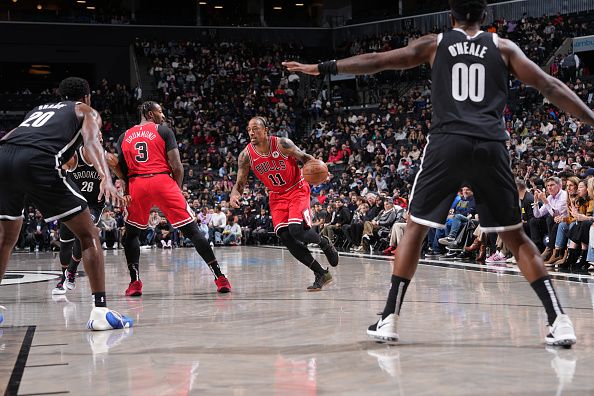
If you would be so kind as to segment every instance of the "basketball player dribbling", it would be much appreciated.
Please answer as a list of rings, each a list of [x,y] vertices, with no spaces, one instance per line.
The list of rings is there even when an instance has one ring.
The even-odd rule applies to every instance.
[[[148,100],[140,106],[141,122],[121,135],[117,144],[119,170],[115,172],[124,180],[128,203],[125,215],[125,233],[122,241],[129,270],[131,280],[125,294],[134,297],[142,295],[142,284],[139,271],[140,245],[139,236],[142,230],[147,228],[151,207],[158,206],[173,227],[181,230],[186,238],[191,240],[196,250],[214,274],[216,287],[219,293],[231,292],[231,285],[221,270],[211,247],[198,228],[193,211],[185,200],[181,190],[184,174],[176,139],[172,130],[163,123],[165,117],[160,104]]]
[[[432,123],[420,169],[412,189],[407,228],[396,254],[389,295],[380,320],[368,328],[368,334],[374,338],[387,341],[398,341],[397,324],[404,295],[418,264],[422,243],[429,227],[443,228],[453,196],[464,181],[470,183],[475,193],[481,228],[488,232],[497,232],[517,260],[518,266],[540,299],[547,313],[549,330],[545,338],[546,344],[569,346],[576,342],[573,324],[563,310],[537,248],[524,233],[521,220],[518,194],[510,167],[510,158],[505,142],[510,138],[504,129],[503,112],[506,102],[509,71],[524,83],[536,88],[555,105],[594,126],[594,113],[562,82],[548,75],[524,55],[518,46],[511,41],[480,30],[486,16],[486,0],[450,0],[452,30],[439,34],[429,34],[411,42],[407,47],[386,52],[365,54],[337,61],[330,61],[314,65],[287,62],[283,64],[291,71],[298,71],[313,75],[330,73],[371,74],[386,70],[410,69],[426,62],[432,66],[432,94],[433,112]]]
[[[249,121],[247,130],[250,138],[250,144],[239,154],[237,179],[230,196],[230,204],[237,209],[241,193],[246,185],[251,168],[256,176],[269,190],[270,211],[275,232],[294,257],[313,271],[315,275],[314,283],[306,289],[310,291],[318,291],[333,280],[330,272],[322,267],[314,258],[306,245],[310,243],[318,244],[333,267],[338,265],[339,257],[337,251],[328,239],[321,236],[311,229],[310,198],[310,186],[304,179],[296,161],[304,163],[315,158],[303,152],[289,139],[269,136],[269,129],[264,117],[254,117]]]
[[[70,76],[61,82],[59,88],[62,101],[38,106],[28,113],[21,124],[0,140],[0,280],[4,274],[10,255],[19,235],[23,219],[23,203],[26,194],[48,222],[58,220],[63,221],[80,241],[84,266],[89,278],[94,304],[87,326],[90,330],[107,330],[132,326],[132,320],[106,307],[104,264],[103,253],[97,230],[91,218],[87,203],[75,184],[66,178],[62,165],[71,158],[82,142],[85,148],[86,158],[99,174],[100,181],[98,198],[116,205],[123,203],[112,182],[110,173],[99,138],[102,124],[100,114],[90,106],[90,90],[87,80]]]

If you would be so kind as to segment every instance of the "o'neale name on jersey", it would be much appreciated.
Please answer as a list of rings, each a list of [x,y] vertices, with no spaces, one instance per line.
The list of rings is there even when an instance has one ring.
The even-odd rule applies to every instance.
[[[68,105],[63,103],[59,102],[61,103],[51,104],[42,105],[38,106],[38,110],[55,109],[60,109]]]
[[[131,143],[134,139],[141,138],[148,138],[149,140],[153,140],[158,136],[154,133],[150,131],[137,131],[139,132],[134,132],[129,135],[126,139],[126,143]]]
[[[79,179],[83,178],[90,179],[95,179],[100,180],[100,176],[99,178],[97,171],[79,171],[77,172],[73,172],[72,175],[75,179]]]
[[[448,49],[450,53],[453,57],[464,54],[476,56],[483,59],[486,52],[488,48],[479,44],[472,43],[466,42],[460,42],[449,46]]]
[[[274,171],[279,171],[286,170],[286,164],[284,160],[274,161],[276,160],[271,160],[270,162],[266,162],[258,164],[254,169],[260,174],[263,174],[267,172]]]

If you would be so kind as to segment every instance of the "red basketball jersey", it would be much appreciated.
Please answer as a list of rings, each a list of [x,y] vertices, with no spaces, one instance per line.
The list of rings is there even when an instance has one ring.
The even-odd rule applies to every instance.
[[[170,148],[167,145],[166,140],[170,136],[164,136],[163,131],[159,129],[159,125],[152,123],[148,123],[143,125],[137,125],[127,130],[121,138],[119,143],[121,152],[125,160],[128,170],[128,176],[162,173],[172,173],[167,158],[167,152]],[[169,130],[169,128],[160,128]]]
[[[250,157],[251,167],[255,174],[271,192],[280,193],[286,192],[303,180],[302,174],[297,162],[294,158],[285,156],[278,147],[279,138],[272,136],[269,139],[270,147],[270,152],[266,155],[259,153],[250,142],[246,148]]]

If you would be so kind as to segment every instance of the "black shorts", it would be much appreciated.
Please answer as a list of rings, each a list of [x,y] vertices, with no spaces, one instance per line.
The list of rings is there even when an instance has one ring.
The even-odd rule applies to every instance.
[[[74,183],[66,179],[63,175],[54,156],[30,147],[25,147],[8,144],[0,145],[0,220],[16,220],[23,217],[25,197],[29,199],[42,214],[47,222],[55,220],[68,220],[83,211],[87,206],[87,202]]]
[[[412,221],[435,228],[443,228],[453,201],[462,184],[467,183],[473,191],[480,225],[485,232],[497,232],[506,231],[522,227],[519,197],[511,170],[509,153],[504,141],[483,140],[463,135],[447,134],[429,135],[420,168],[415,180],[410,199],[409,213]]]
[[[67,227],[63,220],[60,224],[60,242],[71,242],[75,240],[75,237],[71,230]],[[89,206],[89,209],[92,221],[95,226],[97,226],[101,220],[101,216],[106,206]]]

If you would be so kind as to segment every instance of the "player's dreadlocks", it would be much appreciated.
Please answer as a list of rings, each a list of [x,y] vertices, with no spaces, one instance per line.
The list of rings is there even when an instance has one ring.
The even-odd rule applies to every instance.
[[[479,22],[483,19],[487,5],[487,0],[449,0],[450,10],[451,8],[451,13],[456,20],[460,22],[471,22],[469,23]]]
[[[66,100],[70,100],[74,101],[78,100],[82,100],[85,96],[90,94],[89,83],[85,79],[77,77],[68,77],[60,82],[59,87],[59,91],[62,98]]]

